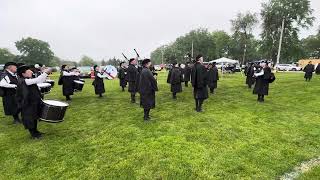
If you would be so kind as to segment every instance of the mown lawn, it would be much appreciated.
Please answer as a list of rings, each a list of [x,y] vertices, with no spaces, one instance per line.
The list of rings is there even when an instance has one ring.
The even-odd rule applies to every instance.
[[[118,80],[110,81],[105,81],[107,93],[104,98],[100,99],[95,96],[90,80],[87,81],[83,92],[75,94],[66,115],[64,122],[59,124],[40,123],[39,129],[47,134],[40,140],[31,140],[28,133],[24,129],[22,125],[12,125],[11,117],[7,118],[1,112],[0,121],[0,179],[274,179],[290,171],[301,162],[316,157],[320,156],[320,120],[319,116],[320,98],[320,77],[315,77],[311,83],[304,82],[302,73],[278,73],[276,82],[271,85],[270,95],[264,104],[256,103],[256,97],[244,84],[244,78],[240,74],[223,76],[219,82],[218,89],[215,95],[204,103],[204,112],[199,114],[194,111],[194,103],[191,87],[184,88],[184,92],[178,95],[178,100],[172,100],[169,86],[166,82],[166,73],[161,73],[159,80],[159,91],[157,95],[157,108],[151,111],[152,121],[148,123],[143,122],[143,111],[138,104],[129,104],[129,93],[120,91]],[[55,86],[52,92],[46,99],[64,100],[60,86]],[[317,177],[320,173],[319,168],[310,177]]]

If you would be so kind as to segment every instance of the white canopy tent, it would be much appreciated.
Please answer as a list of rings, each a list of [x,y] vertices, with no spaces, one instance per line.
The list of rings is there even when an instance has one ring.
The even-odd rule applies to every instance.
[[[222,57],[222,58],[214,60],[209,62],[210,63],[216,62],[218,64],[239,64],[239,61],[237,60],[233,60],[228,58]]]

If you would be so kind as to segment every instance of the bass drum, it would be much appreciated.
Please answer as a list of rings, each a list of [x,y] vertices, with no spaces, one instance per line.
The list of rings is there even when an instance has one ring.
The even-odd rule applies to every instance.
[[[84,82],[79,80],[74,80],[74,91],[78,92],[76,91],[82,91],[82,90],[84,86]]]
[[[58,123],[64,121],[64,119],[65,113],[69,105],[70,104],[68,104],[64,102],[52,100],[44,100],[42,103],[40,118],[40,120],[45,122],[52,123]]]
[[[51,90],[51,84],[47,83],[41,83],[37,84],[37,85],[42,95],[43,94],[49,94]]]

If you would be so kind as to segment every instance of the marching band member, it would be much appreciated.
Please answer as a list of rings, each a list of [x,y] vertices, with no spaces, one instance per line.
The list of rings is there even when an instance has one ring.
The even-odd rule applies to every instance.
[[[17,64],[13,62],[9,62],[5,64],[5,70],[1,77],[0,86],[1,86],[3,91],[4,91],[4,94],[2,98],[4,111],[5,115],[9,116],[13,116],[13,123],[16,124],[21,122],[19,116],[20,109],[17,106],[16,93],[16,89],[18,82],[18,78],[16,74],[17,68]]]
[[[247,84],[249,89],[251,89],[253,84],[255,83],[254,72],[254,63],[249,63],[249,66],[245,72],[246,78],[246,84]]]
[[[137,91],[138,85],[139,79],[138,81],[139,75],[139,73],[137,68],[136,67],[137,63],[137,59],[133,58],[129,60],[129,65],[127,71],[129,85],[128,90],[131,94],[131,103],[135,103],[136,102],[135,97]]]
[[[219,79],[218,68],[217,70],[216,63],[214,62],[211,64],[209,64],[208,77],[208,85],[210,89],[210,93],[213,94],[214,94],[214,89],[218,88],[217,87],[217,83]]]
[[[193,90],[196,106],[196,111],[198,112],[202,112],[202,105],[204,101],[204,100],[208,98],[207,78],[207,70],[203,64],[203,57],[202,55],[198,55],[196,58],[196,61],[192,69],[191,74],[191,82],[194,89],[194,92]]]
[[[95,79],[93,82],[94,87],[95,91],[95,94],[98,95],[100,96],[98,97],[103,97],[102,94],[105,93],[104,80],[107,76],[100,72],[100,67],[96,65],[94,65]]]
[[[74,76],[79,76],[79,72],[70,72],[67,65],[62,65],[61,68],[60,76],[59,80],[59,84],[61,84],[62,85],[63,95],[66,96],[66,100],[69,101],[71,100],[71,97],[69,96],[73,95],[74,91]]]
[[[178,62],[174,62],[173,65],[173,67],[169,72],[167,80],[167,83],[171,84],[171,90],[173,99],[177,99],[176,94],[182,92],[182,84],[181,86],[182,80],[182,74],[179,68],[179,64],[176,63]]]
[[[188,84],[191,78],[191,71],[190,62],[187,62],[185,67],[184,70],[184,77],[185,87],[188,87]]]
[[[122,88],[123,93],[125,90],[126,85],[127,87],[127,69],[125,67],[125,63],[123,62],[121,62],[120,65],[118,77],[120,81],[120,85]]]
[[[38,83],[42,83],[46,81],[47,76],[51,73],[51,69],[46,69],[41,75],[36,78],[32,78],[33,74],[30,67],[24,65],[18,68],[18,74],[20,78],[18,83],[17,92],[17,99],[18,105],[21,109],[22,121],[25,128],[28,129],[32,137],[33,138],[37,139],[41,137],[42,133],[37,130],[37,122],[39,118],[41,103],[41,94],[37,85]]]
[[[144,119],[145,121],[150,120],[150,115],[149,117],[150,109],[156,108],[155,107],[155,92],[158,91],[157,82],[149,68],[150,68],[151,62],[151,60],[150,59],[146,59],[142,61],[143,68],[141,72],[140,79],[139,87],[140,99],[140,105],[144,110]]]
[[[257,101],[260,102],[264,102],[264,96],[267,95],[268,95],[269,89],[269,81],[271,74],[271,68],[269,67],[267,62],[261,62],[260,65],[259,72],[254,73],[254,75],[256,78],[256,83],[254,89],[253,94],[258,94],[258,98]]]

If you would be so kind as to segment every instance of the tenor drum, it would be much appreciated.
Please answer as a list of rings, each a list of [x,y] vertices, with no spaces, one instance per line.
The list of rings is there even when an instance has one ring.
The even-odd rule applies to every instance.
[[[41,93],[42,94],[49,94],[51,90],[51,84],[49,83],[41,83],[36,85],[38,86]]]
[[[55,81],[53,80],[46,80],[46,84],[47,83],[51,84],[51,88],[53,88],[55,84]]]
[[[64,121],[65,111],[66,113],[67,107],[70,105],[68,103],[52,100],[44,100],[42,104],[40,118],[40,120],[45,122],[52,123],[58,123]]]
[[[78,80],[74,80],[74,90],[77,91],[82,91],[84,84],[84,82]]]

